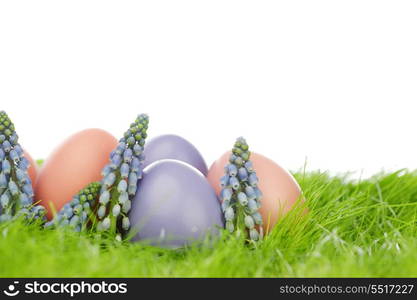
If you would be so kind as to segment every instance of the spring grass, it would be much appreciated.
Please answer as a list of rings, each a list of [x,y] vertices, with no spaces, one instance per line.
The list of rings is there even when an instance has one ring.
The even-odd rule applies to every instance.
[[[42,230],[36,224],[28,226],[18,220],[0,225],[0,277],[334,277],[417,277],[417,172],[402,170],[394,173],[377,175],[370,179],[358,181],[349,180],[347,176],[332,176],[319,172],[299,172],[295,174],[304,192],[309,213],[301,214],[303,207],[299,206],[291,213],[284,217],[264,240],[254,248],[243,244],[240,239],[225,235],[213,245],[194,246],[178,250],[161,249],[137,243],[119,243],[65,230]]]

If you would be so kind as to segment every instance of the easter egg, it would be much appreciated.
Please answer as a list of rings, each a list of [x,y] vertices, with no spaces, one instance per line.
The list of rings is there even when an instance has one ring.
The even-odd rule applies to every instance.
[[[34,186],[36,182],[38,171],[38,167],[35,161],[34,160],[26,150],[24,150],[24,156],[29,162],[28,174],[32,182],[32,186]]]
[[[293,206],[301,196],[301,190],[299,185],[291,174],[272,160],[260,154],[252,152],[250,158],[253,163],[254,169],[259,179],[259,188],[263,195],[261,202],[261,207],[259,211],[262,216],[264,233],[270,231],[281,216],[285,215]],[[220,193],[220,179],[224,174],[224,167],[228,162],[231,153],[226,151],[218,160],[213,163],[208,172],[207,179],[215,190],[218,196]]]
[[[195,146],[193,145],[185,139],[179,136],[170,134],[166,134],[154,138],[149,141],[145,146],[144,153],[145,157],[144,166],[145,167],[156,161],[163,159],[173,159],[182,161],[187,163],[196,168],[205,175],[207,174],[207,166],[202,156]]]
[[[220,204],[213,189],[203,175],[195,168],[185,163],[175,160],[161,160],[148,166],[144,171],[143,179],[139,182],[137,194],[132,202],[132,208],[130,214],[130,219],[134,236],[133,241],[143,240],[153,245],[176,248],[203,239],[207,233],[218,234],[218,228],[224,226]]]
[[[38,175],[35,187],[35,200],[40,202],[48,211],[47,216],[50,220],[52,216],[51,204],[57,212],[78,193],[83,188],[88,184],[92,182],[101,180],[101,172],[103,168],[108,162],[110,153],[117,146],[117,139],[104,130],[98,129],[86,129],[71,136],[59,145],[45,161]]]

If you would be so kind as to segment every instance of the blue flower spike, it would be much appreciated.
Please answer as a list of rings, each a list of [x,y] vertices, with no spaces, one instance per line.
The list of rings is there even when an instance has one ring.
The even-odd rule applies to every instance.
[[[249,147],[246,141],[243,137],[239,137],[235,143],[228,164],[224,167],[225,174],[220,180],[221,191],[220,196],[222,203],[222,209],[226,222],[226,228],[229,232],[234,233],[245,232],[248,240],[252,242],[256,242],[262,239],[263,235],[262,228],[262,218],[259,212],[260,202],[262,195],[258,185],[259,180],[254,169],[252,161],[250,161],[250,154]]]
[[[24,157],[24,153],[19,143],[19,138],[15,131],[15,126],[8,116],[5,111],[0,111],[0,200],[0,222],[10,220],[18,216],[22,216],[28,221],[32,221],[36,219],[45,220],[45,211],[43,207],[38,205],[34,205],[33,200],[33,190],[31,181],[28,173],[29,161]]]
[[[79,232],[91,228],[91,224],[93,224],[95,220],[94,211],[93,213],[92,208],[97,207],[99,200],[99,193],[101,189],[101,182],[93,182],[88,185],[77,194],[73,198],[69,203],[65,204],[63,208],[55,215],[53,219],[45,224],[45,227],[59,227],[68,226],[75,231]]]
[[[143,152],[143,147],[147,137],[147,133],[149,118],[146,114],[140,114],[124,134],[116,148],[112,153],[108,165],[104,168],[102,173],[104,177],[102,181],[103,188],[100,193],[100,207],[97,214],[98,220],[97,225],[97,230],[114,236],[116,240],[120,241],[128,232],[130,228],[130,221],[128,216],[131,206],[131,202],[136,194],[138,182],[142,177],[143,163],[144,159]]]

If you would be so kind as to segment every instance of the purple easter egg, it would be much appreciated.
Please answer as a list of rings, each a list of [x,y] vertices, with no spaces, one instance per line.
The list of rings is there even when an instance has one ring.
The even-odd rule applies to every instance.
[[[179,160],[185,162],[198,169],[202,173],[206,176],[208,171],[208,169],[203,157],[202,156],[195,146],[183,138],[179,136],[170,134],[166,134],[154,138],[147,142],[145,146],[144,153],[145,157],[144,166],[145,167],[156,161],[163,159],[174,159]]]
[[[168,159],[155,162],[145,169],[143,178],[139,181],[138,190],[132,202],[132,207],[129,217],[132,225],[131,230],[134,234],[133,241],[143,240],[157,246],[174,248],[183,246],[202,239],[209,233],[215,236],[219,233],[218,227],[224,228],[224,223],[220,205],[215,192],[206,179],[197,169],[180,161]]]

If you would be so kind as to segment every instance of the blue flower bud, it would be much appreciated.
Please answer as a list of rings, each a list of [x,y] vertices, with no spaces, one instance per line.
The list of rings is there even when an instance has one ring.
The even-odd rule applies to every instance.
[[[119,204],[116,204],[113,208],[112,210],[113,216],[117,217],[120,213],[121,209],[121,208]]]
[[[234,163],[237,157],[235,154],[231,154],[230,159],[229,157],[229,162],[232,163]]]
[[[251,214],[256,212],[258,210],[258,206],[256,201],[253,199],[249,199],[251,200],[248,200],[247,208],[249,213]]]
[[[234,225],[232,221],[226,221],[226,229],[231,233],[233,233],[234,229]]]
[[[248,179],[248,173],[246,169],[242,167],[240,168],[239,168],[238,172],[238,176],[240,180],[245,181]]]
[[[23,184],[28,182],[28,179],[30,179],[27,174],[26,171],[24,171],[20,169],[16,169],[16,177],[18,181],[18,182]]]
[[[238,171],[236,166],[232,164],[229,164],[226,166],[228,174],[231,176],[236,176]]]
[[[143,172],[142,168],[138,168],[140,169],[135,173],[137,174],[137,178],[140,179],[142,178]]]
[[[229,175],[225,174],[227,175],[222,176],[220,180],[220,186],[223,188],[227,186],[228,186],[229,182],[229,177],[230,179]]]
[[[137,179],[137,174],[133,172],[132,171],[129,175],[129,186],[133,186],[131,185],[135,186],[137,185],[138,177]]]
[[[12,160],[16,163],[18,162],[20,158],[17,152],[14,149],[10,151],[9,155]]]
[[[11,172],[11,167],[10,162],[6,159],[2,161],[2,172],[5,174],[10,174]]]
[[[101,177],[106,177],[112,170],[113,169],[109,166],[111,165],[106,165],[102,170],[101,175],[103,176]]]
[[[127,201],[125,201],[122,205],[122,211],[126,214],[130,211],[131,207],[131,201],[129,200]]]
[[[23,157],[20,159],[19,168],[20,169],[24,171],[27,171],[28,167],[29,169],[30,163],[25,157]]]
[[[103,218],[106,212],[106,207],[103,205],[101,205],[97,211],[97,215],[100,219]]]
[[[9,140],[14,146],[17,142],[18,141],[18,137],[16,133],[14,133],[10,136]]]
[[[256,194],[254,188],[250,186],[246,186],[248,187],[245,187],[245,192],[247,196],[248,200],[254,200],[256,198]]]
[[[101,226],[103,230],[108,230],[110,227],[111,222],[110,221],[109,217],[107,217],[102,221]]]
[[[116,175],[112,172],[113,173],[110,173],[104,178],[103,183],[104,186],[111,187],[114,183],[116,179]]]
[[[118,199],[118,202],[123,205],[125,202],[129,200],[129,197],[127,192],[121,192]]]
[[[19,194],[19,189],[15,182],[12,180],[10,180],[8,186],[9,190],[13,197],[14,196],[15,196]]]
[[[252,161],[247,161],[245,164],[245,168],[246,168],[248,172],[253,172],[254,170]]]
[[[120,173],[122,178],[126,179],[128,178],[130,169],[128,164],[127,163],[123,163],[120,169]]]
[[[5,194],[4,192],[0,198],[0,202],[3,208],[6,208],[8,205],[10,201],[10,197],[8,193],[9,192],[5,192]]]
[[[221,190],[220,197],[222,201],[230,201],[231,199],[233,194],[232,189],[228,188],[225,188]]]
[[[0,160],[2,161],[5,157],[5,153],[3,149],[1,147],[0,150]]]
[[[58,213],[53,220],[54,220],[55,223],[59,223],[62,219],[63,218],[62,214]]]
[[[239,192],[237,196],[238,198],[238,202],[239,200],[240,205],[245,206],[248,204],[248,200],[246,194],[242,192]]]
[[[73,209],[74,213],[77,215],[78,215],[82,212],[83,208],[81,204],[77,204]]]
[[[117,154],[116,154],[111,158],[111,162],[110,167],[114,170],[118,168],[122,162],[122,158],[121,155]]]
[[[87,202],[83,204],[83,206],[84,210],[89,211],[90,211],[91,208],[89,203]]]
[[[136,172],[137,173],[141,168],[141,164],[140,160],[136,157],[135,156],[132,160],[131,166],[132,172]]]
[[[126,148],[126,143],[124,142],[120,142],[117,147],[115,151],[117,154],[121,155]]]
[[[10,150],[11,152],[12,146],[8,140],[5,140],[2,145],[3,148],[6,153],[8,153]]]
[[[259,235],[258,231],[254,228],[252,228],[251,230],[250,228],[249,235],[251,240],[256,241],[259,239]]]
[[[55,223],[54,220],[50,220],[52,221],[49,221],[44,224],[44,228],[52,227],[54,224]]]
[[[20,196],[20,201],[22,206],[27,207],[25,206],[30,206],[32,204],[32,200],[24,193],[21,193]]]
[[[134,196],[136,193],[137,189],[137,185],[129,185],[128,190],[128,194],[132,196]]]
[[[230,201],[228,199],[227,201],[223,201],[221,204],[222,212],[224,213],[226,210],[230,205]]]
[[[0,174],[0,189],[8,188],[7,187],[8,184],[6,175],[2,172]]]
[[[130,227],[130,221],[128,217],[123,217],[122,222],[122,228],[127,231]]]
[[[129,148],[125,150],[123,154],[123,159],[125,163],[130,163],[132,159],[133,153],[133,151]]]
[[[70,226],[72,227],[76,227],[79,224],[80,220],[79,216],[75,215],[71,218],[70,222]]]
[[[18,155],[19,157],[23,157],[24,153],[23,150],[20,145],[16,145],[15,144],[14,149]]]
[[[246,215],[244,219],[245,226],[249,229],[250,229],[254,228],[255,224],[254,220],[251,216],[247,215]]]
[[[261,200],[263,196],[261,190],[258,188],[254,188],[256,196],[256,198],[259,202]]]
[[[104,205],[108,203],[110,199],[110,192],[107,190],[106,190],[100,195],[99,199],[99,202]]]
[[[228,207],[225,212],[225,219],[228,221],[233,221],[233,220],[235,216],[234,211],[232,207]]]
[[[258,184],[258,178],[255,172],[251,172],[253,173],[250,173],[248,180],[249,184],[253,187],[256,187]]]
[[[33,212],[38,215],[42,215],[46,212],[45,208],[41,205],[37,205],[33,207]]]
[[[140,145],[136,144],[133,146],[133,150],[134,154],[138,156],[142,154],[143,150],[143,149]]]
[[[119,193],[124,192],[127,190],[127,184],[126,180],[120,180],[119,185],[118,183],[117,189]]]
[[[86,221],[88,217],[88,216],[87,212],[83,211],[81,214],[81,220],[83,223],[86,222]]]
[[[261,214],[258,212],[254,212],[256,213],[252,214],[252,217],[257,225],[261,225],[263,222]]]
[[[234,190],[238,190],[240,186],[240,184],[237,178],[233,176],[234,177],[230,177],[229,183],[232,187]]]
[[[75,206],[79,204],[80,202],[78,195],[77,195],[75,196],[74,196],[71,202],[70,202],[72,206]]]
[[[64,212],[64,216],[68,219],[70,219],[73,215],[73,210],[71,209],[65,209]]]

